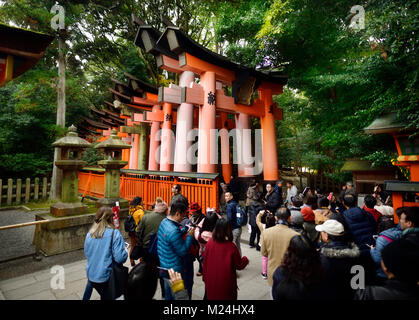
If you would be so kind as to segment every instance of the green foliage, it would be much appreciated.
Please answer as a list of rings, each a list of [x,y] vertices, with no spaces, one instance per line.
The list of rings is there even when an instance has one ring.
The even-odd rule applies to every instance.
[[[11,0],[0,3],[0,22],[55,35],[57,37],[48,48],[42,60],[32,69],[0,89],[0,177],[6,178],[17,177],[30,177],[42,174],[49,174],[52,169],[53,149],[51,145],[56,139],[64,135],[66,130],[55,125],[56,120],[58,73],[57,67],[58,53],[58,37],[66,40],[66,126],[81,124],[82,116],[89,116],[89,105],[101,109],[105,99],[111,100],[111,94],[107,89],[113,85],[111,77],[124,81],[125,71],[147,82],[157,84],[162,81],[161,70],[157,69],[154,57],[143,53],[133,44],[138,27],[132,20],[132,15],[160,30],[164,27],[160,15],[166,16],[196,40],[211,48],[215,48],[215,42],[211,32],[214,17],[211,13],[218,5],[218,1],[209,0],[201,1],[180,0],[176,1],[162,0],[145,1],[127,0],[93,0],[87,1],[73,0],[65,1]],[[50,28],[51,18],[56,14],[49,11],[55,3],[65,6],[65,31],[58,33]],[[85,156],[90,165],[94,164],[101,156],[91,149]]]
[[[217,29],[218,36],[231,42],[225,51],[230,58],[243,57],[242,61],[254,66],[262,61],[264,66],[282,71],[289,76],[288,87],[291,88],[275,99],[284,110],[284,121],[278,122],[279,152],[280,165],[298,167],[305,166],[327,172],[338,172],[346,159],[355,157],[369,159],[376,164],[388,164],[391,156],[395,151],[394,142],[387,136],[372,136],[364,133],[363,128],[367,126],[376,118],[385,112],[398,111],[399,118],[417,133],[419,128],[418,87],[418,39],[417,32],[419,25],[417,0],[398,2],[387,0],[377,0],[359,3],[349,0],[338,1],[330,0],[320,1],[292,0],[285,1],[273,0],[262,5],[257,1],[241,1],[238,6],[227,5],[228,11],[221,7],[224,26]],[[357,4],[363,5],[365,10],[365,29],[355,30],[349,27],[352,17],[350,8]],[[247,45],[240,49],[234,42],[242,37],[242,32],[247,34]],[[242,31],[239,26],[242,20],[250,22]],[[240,8],[252,8],[248,15],[244,15]],[[247,58],[250,51],[255,53],[253,63]],[[259,52],[264,58],[260,59]]]
[[[362,158],[362,160],[366,160],[371,161],[371,167],[391,166],[392,160],[397,159],[397,153],[395,153],[383,150],[378,150]]]
[[[88,148],[85,152],[82,157],[82,161],[83,160],[88,162],[87,166],[97,166],[97,162],[104,159],[104,155],[96,149],[94,147],[95,143],[91,148]]]

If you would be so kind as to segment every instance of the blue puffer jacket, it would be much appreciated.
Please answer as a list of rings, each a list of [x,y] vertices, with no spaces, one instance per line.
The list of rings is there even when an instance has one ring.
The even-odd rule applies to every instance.
[[[378,276],[383,278],[387,278],[383,271],[381,267],[381,253],[385,246],[386,246],[392,241],[400,239],[402,235],[402,231],[400,225],[400,224],[396,226],[396,227],[385,230],[379,234],[379,237],[377,238],[375,248],[370,251],[371,256],[378,268],[377,270],[377,274]]]
[[[183,259],[186,255],[192,243],[193,237],[189,234],[184,241],[185,230],[182,225],[172,220],[166,218],[161,222],[158,232],[157,251],[161,267],[169,269],[172,268],[177,272],[184,273],[183,266]]]
[[[373,236],[376,230],[376,223],[374,219],[370,214],[358,207],[353,207],[345,211],[343,215],[347,223],[350,232],[355,242],[361,250],[361,255],[364,256],[369,255],[370,248],[366,244],[370,245],[374,245],[374,241]]]

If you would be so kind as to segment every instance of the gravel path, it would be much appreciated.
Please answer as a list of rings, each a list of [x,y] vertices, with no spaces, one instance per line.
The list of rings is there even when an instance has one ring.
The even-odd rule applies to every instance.
[[[26,227],[4,230],[0,230],[0,262],[7,260],[32,254],[35,252],[35,248],[32,244],[35,226]],[[0,226],[3,226],[28,222],[35,221],[35,211],[27,212],[20,209],[15,210],[0,210]]]

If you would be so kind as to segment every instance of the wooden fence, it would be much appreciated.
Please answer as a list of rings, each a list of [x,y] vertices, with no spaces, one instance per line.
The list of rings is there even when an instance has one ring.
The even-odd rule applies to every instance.
[[[0,206],[4,204],[8,206],[12,205],[12,203],[18,205],[22,203],[27,203],[34,199],[36,201],[41,199],[45,200],[49,197],[50,189],[50,183],[45,176],[40,184],[40,178],[35,178],[32,184],[30,177],[29,179],[28,177],[23,184],[21,179],[7,179],[7,181],[0,179]]]
[[[204,174],[188,173],[166,172],[131,170],[121,170],[120,181],[120,197],[130,201],[136,196],[142,197],[146,209],[150,210],[157,197],[161,197],[168,205],[170,203],[172,186],[176,184],[181,185],[181,193],[188,199],[189,203],[194,202],[199,203],[203,210],[209,207],[218,209],[219,205],[218,186],[218,174]],[[79,193],[83,196],[89,196],[99,198],[104,197],[105,183],[104,169],[87,168],[79,172]]]
[[[342,189],[342,182],[339,182],[331,179],[326,176],[317,174],[310,174],[307,176],[307,180],[308,186],[309,186],[313,188],[320,188],[324,194],[331,192],[333,192],[339,194]]]

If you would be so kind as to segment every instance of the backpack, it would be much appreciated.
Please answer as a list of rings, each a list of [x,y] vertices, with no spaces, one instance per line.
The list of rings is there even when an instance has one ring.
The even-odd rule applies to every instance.
[[[126,232],[135,232],[136,228],[136,224],[134,219],[132,215],[130,213],[126,219],[125,218],[124,228]]]
[[[244,226],[247,224],[248,218],[247,212],[246,212],[244,208],[243,208],[238,204],[236,207],[236,222],[238,226]]]

